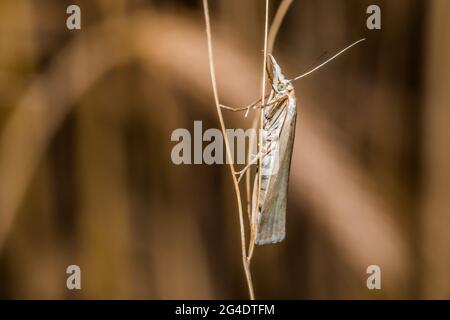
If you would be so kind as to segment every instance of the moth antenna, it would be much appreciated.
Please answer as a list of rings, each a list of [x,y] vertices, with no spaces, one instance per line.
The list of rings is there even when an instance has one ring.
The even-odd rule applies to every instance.
[[[316,62],[311,63],[306,69],[305,67],[305,70],[309,70],[322,61],[324,60],[321,60],[329,54],[329,52],[328,51],[324,51],[315,61]]]
[[[333,60],[354,46],[361,42],[367,40],[364,38],[361,39],[353,43],[342,50],[324,62],[317,66],[311,70],[303,74],[298,76],[291,80],[291,81],[295,81],[302,78],[307,76],[319,69]]]

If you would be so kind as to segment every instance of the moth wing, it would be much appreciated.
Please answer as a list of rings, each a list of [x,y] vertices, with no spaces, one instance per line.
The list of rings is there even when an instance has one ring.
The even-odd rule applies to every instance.
[[[292,154],[293,143],[295,136],[296,112],[294,108],[292,113],[288,112],[282,129],[280,134],[279,143],[279,165],[277,173],[270,176],[261,208],[261,212],[258,221],[256,244],[261,245],[280,242],[285,238],[285,233],[286,210],[288,187],[290,169]]]

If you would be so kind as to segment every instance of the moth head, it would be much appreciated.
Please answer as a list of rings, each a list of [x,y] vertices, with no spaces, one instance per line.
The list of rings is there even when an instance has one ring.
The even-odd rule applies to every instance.
[[[293,87],[290,80],[286,79],[283,74],[280,67],[273,56],[270,54],[268,54],[267,64],[266,68],[267,68],[268,77],[274,91],[279,94],[284,94],[293,89]]]

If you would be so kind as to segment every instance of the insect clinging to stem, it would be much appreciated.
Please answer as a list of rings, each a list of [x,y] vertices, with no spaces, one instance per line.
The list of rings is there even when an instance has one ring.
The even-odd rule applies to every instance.
[[[259,163],[254,179],[251,204],[250,221],[253,242],[257,245],[271,244],[281,242],[286,236],[286,213],[288,186],[292,154],[295,135],[295,128],[297,113],[297,104],[293,82],[309,75],[357,44],[365,40],[364,38],[353,43],[322,63],[305,73],[292,79],[286,79],[278,63],[272,55],[268,54],[266,70],[271,88],[267,101],[263,104],[261,99],[246,107],[234,108],[221,105],[222,108],[233,111],[246,111],[246,117],[250,109],[262,108],[262,131],[260,135],[257,155],[247,163],[243,170],[236,172],[239,182],[245,173],[249,173],[251,166]]]

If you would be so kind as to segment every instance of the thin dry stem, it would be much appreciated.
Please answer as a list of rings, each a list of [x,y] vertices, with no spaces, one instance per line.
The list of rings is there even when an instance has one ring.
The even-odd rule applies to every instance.
[[[268,40],[269,0],[265,0],[265,19],[264,42],[264,51],[262,73],[261,94],[261,98],[262,106],[266,105],[265,104],[266,88],[266,69],[268,46]],[[257,224],[251,224],[251,234],[249,246],[249,254],[247,258],[249,264],[253,255],[256,237],[257,228]],[[262,162],[260,159],[258,162],[258,180],[257,187],[258,189],[256,201],[256,206],[254,209],[253,214],[257,214],[257,211],[259,208],[260,190],[261,182]],[[264,108],[261,108],[260,113],[260,132],[262,132],[263,128]],[[262,142],[259,135],[258,140],[258,155],[261,152]],[[256,219],[252,219],[253,222]]]
[[[249,217],[250,235],[249,249],[248,260],[251,260],[252,254],[253,256],[254,245],[256,238],[256,231],[255,216],[254,211],[255,213],[257,203],[253,201],[255,190],[258,186],[254,184],[258,182],[256,177],[254,178],[253,189],[251,187],[251,170],[246,171],[246,187],[247,205],[248,215]],[[254,140],[250,140],[249,146],[248,158],[247,160],[249,164],[251,160],[251,155],[253,151],[251,148],[254,144]],[[256,128],[259,121],[258,117],[255,117],[252,124],[252,128]],[[258,148],[254,154],[258,154]],[[256,143],[258,143],[258,137],[254,137],[257,139]]]
[[[243,213],[240,191],[231,154],[226,132],[217,89],[215,71],[213,56],[211,30],[209,12],[207,0],[203,0],[204,13],[205,17],[208,47],[208,53],[212,86],[213,90],[214,98],[220,123],[222,133],[225,138],[226,153],[233,182],[237,200],[239,213],[239,218],[241,237],[242,259],[246,278],[250,297],[253,301],[255,299],[249,263],[247,259],[246,247],[245,232]]]
[[[268,38],[268,51],[270,54],[273,50],[274,45],[275,41],[277,35],[282,22],[289,8],[293,1],[294,0],[283,0],[280,4],[274,18],[273,22],[272,22]]]

